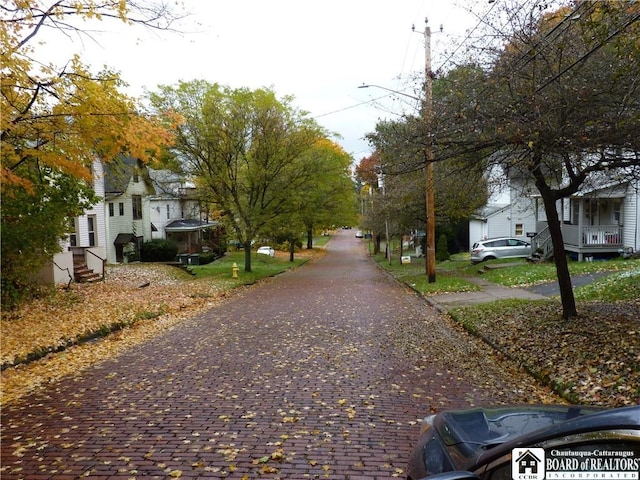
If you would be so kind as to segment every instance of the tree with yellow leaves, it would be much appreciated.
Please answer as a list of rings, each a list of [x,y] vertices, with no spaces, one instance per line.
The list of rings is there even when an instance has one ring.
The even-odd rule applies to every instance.
[[[169,29],[176,16],[162,5],[115,0],[96,2],[92,0],[61,0],[48,2],[36,0],[10,0],[0,5],[0,173],[2,201],[2,287],[3,305],[23,295],[29,277],[59,249],[58,241],[67,232],[68,218],[82,213],[83,209],[95,202],[91,189],[91,164],[96,157],[108,162],[124,154],[149,162],[172,140],[165,119],[159,119],[145,113],[135,100],[120,91],[124,84],[117,73],[106,69],[94,74],[76,55],[61,66],[39,60],[35,38],[48,29],[83,35],[82,28],[74,26],[74,21],[114,19],[129,24],[140,24],[157,29]]]

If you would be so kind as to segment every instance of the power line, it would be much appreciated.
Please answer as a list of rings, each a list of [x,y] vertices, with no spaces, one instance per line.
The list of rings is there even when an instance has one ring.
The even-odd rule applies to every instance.
[[[454,50],[442,63],[439,68],[435,70],[437,72],[444,68],[444,67],[462,47],[466,41],[470,39],[472,34],[484,23],[486,19],[493,9],[497,3],[494,2],[491,6],[485,13],[484,15],[473,28],[469,32],[466,37],[462,40]]]
[[[544,49],[558,39],[560,35],[566,32],[571,27],[571,22],[583,15],[585,15],[595,8],[595,2],[584,2],[577,5],[572,12],[565,16],[562,21],[557,24],[539,40],[537,44],[530,47],[514,64],[515,65],[526,59],[525,63],[518,67],[514,68],[509,78],[513,77],[517,73],[525,67],[544,51]],[[565,28],[552,38],[551,35],[561,28],[561,27],[566,24]],[[587,5],[589,5],[589,10],[585,12],[580,13],[580,10]]]
[[[538,93],[549,85],[557,80],[577,65],[585,60],[634,23],[640,19],[640,13],[638,13],[618,29],[611,34],[604,40],[599,43],[593,48],[574,62],[558,73],[537,89],[534,93]]]

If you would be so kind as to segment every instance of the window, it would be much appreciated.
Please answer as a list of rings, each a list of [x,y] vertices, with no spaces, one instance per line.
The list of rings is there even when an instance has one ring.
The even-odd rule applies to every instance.
[[[108,205],[109,212],[109,216],[112,217],[114,216],[114,203],[112,202],[111,201]]]
[[[579,225],[580,221],[580,207],[579,200],[575,199],[571,199],[572,220],[572,224],[575,225]]]
[[[133,219],[136,220],[142,219],[142,197],[139,195],[133,195],[132,198],[132,207]]]
[[[119,202],[119,216],[124,216],[124,204],[123,202]]]
[[[96,245],[95,240],[95,216],[91,216],[87,217],[88,234],[89,246],[94,246]]]
[[[69,238],[70,246],[73,246],[71,247],[77,246],[77,230],[75,220],[75,218],[69,218],[68,226],[69,230]]]
[[[488,247],[492,248],[499,247],[503,247],[508,246],[508,243],[506,239],[502,239],[504,240],[497,240],[490,242],[485,243],[485,246]]]
[[[170,219],[170,206],[168,203],[166,206],[166,218],[169,219]]]
[[[621,220],[622,202],[619,200],[614,200],[613,202],[612,215],[612,221],[614,225],[619,225],[621,224]]]
[[[516,224],[515,227],[515,235],[517,236],[521,236],[525,233],[524,232],[523,224]]]

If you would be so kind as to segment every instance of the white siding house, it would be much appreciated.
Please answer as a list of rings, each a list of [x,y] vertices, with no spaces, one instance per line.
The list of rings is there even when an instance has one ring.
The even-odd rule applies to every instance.
[[[535,200],[521,192],[525,190],[521,187],[516,188],[504,181],[505,175],[496,168],[490,173],[488,181],[491,192],[487,205],[476,213],[469,221],[469,243],[470,247],[476,242],[483,239],[501,237],[513,237],[525,240],[536,232]]]
[[[72,280],[77,278],[79,270],[86,268],[99,276],[103,276],[106,259],[106,247],[104,201],[104,169],[102,161],[97,158],[92,163],[91,170],[93,181],[93,189],[99,201],[89,209],[81,216],[70,219],[68,236],[61,243],[62,251],[53,257],[51,264],[45,266],[35,277],[40,281],[57,285],[67,284]]]
[[[181,177],[168,171],[154,171],[132,157],[124,157],[106,164],[97,158],[92,165],[93,187],[99,201],[82,215],[71,220],[69,236],[61,243],[62,252],[54,256],[52,262],[35,275],[35,279],[44,283],[67,284],[73,280],[82,281],[81,276],[94,274],[103,277],[106,263],[118,263],[139,258],[140,248],[144,242],[156,238],[170,238],[178,243],[182,253],[196,254],[205,250],[222,254],[225,249],[223,236],[224,230],[218,222],[210,221],[205,212],[201,212],[200,204],[195,193],[195,185]],[[133,256],[124,255],[133,248]]]
[[[557,206],[562,228],[566,252],[579,260],[592,257],[617,255],[622,248],[640,251],[640,181],[628,178],[614,179],[603,175],[591,177],[589,185],[584,185],[575,195],[558,201]],[[548,259],[552,253],[545,211],[539,193],[529,192],[512,180],[508,185],[500,186],[490,198],[489,203],[470,220],[469,233],[470,246],[480,239],[501,236],[530,237],[532,244],[532,252],[538,252]],[[507,178],[505,174],[500,175],[493,171],[490,177],[503,178]]]
[[[580,261],[587,258],[612,256],[619,253],[621,249],[630,249],[636,252],[640,250],[640,238],[639,234],[640,216],[638,209],[640,194],[640,180],[629,180],[613,182],[604,180],[600,184],[586,187],[568,199],[564,199],[558,202],[557,207],[560,217],[566,251]],[[533,240],[534,248],[545,250],[547,223],[541,206],[537,211],[537,237]],[[542,203],[538,197],[537,202]]]
[[[153,193],[153,189],[146,166],[139,161],[130,157],[125,157],[107,166],[105,178],[105,200],[107,260],[111,264],[126,261],[125,254],[131,243],[134,250],[134,257],[139,259],[139,251],[143,241],[152,239],[152,231],[149,204],[149,195]]]
[[[155,170],[149,168],[149,175],[153,185],[154,192],[149,198],[150,218],[153,238],[163,239],[167,237],[165,228],[175,220],[190,219],[200,219],[201,213],[200,204],[196,196],[195,184],[181,176],[167,170]]]

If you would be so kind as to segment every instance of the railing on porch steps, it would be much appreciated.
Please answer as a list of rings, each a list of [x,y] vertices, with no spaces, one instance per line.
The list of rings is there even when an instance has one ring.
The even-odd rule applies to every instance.
[[[548,226],[532,238],[532,255],[531,259],[534,261],[545,261],[553,257],[553,246],[549,228]]]

